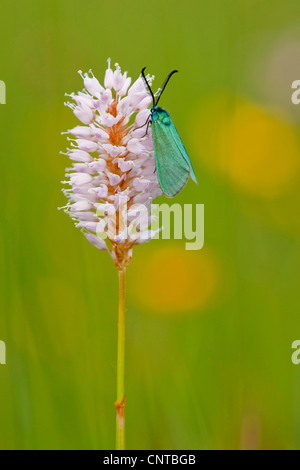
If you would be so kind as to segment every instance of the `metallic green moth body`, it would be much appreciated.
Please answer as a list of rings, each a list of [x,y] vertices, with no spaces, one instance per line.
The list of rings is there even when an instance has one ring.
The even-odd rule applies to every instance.
[[[152,136],[157,173],[158,178],[162,191],[167,197],[172,198],[180,192],[186,184],[190,176],[197,183],[196,177],[190,160],[186,150],[176,129],[167,111],[155,104],[151,109]]]

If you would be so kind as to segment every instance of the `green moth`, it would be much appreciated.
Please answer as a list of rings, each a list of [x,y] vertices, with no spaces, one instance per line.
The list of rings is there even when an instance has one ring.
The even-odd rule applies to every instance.
[[[154,152],[157,174],[160,185],[163,192],[167,197],[171,198],[177,195],[183,188],[186,184],[190,176],[194,182],[198,184],[196,178],[190,159],[179,135],[167,111],[157,105],[165,88],[172,75],[178,71],[176,70],[172,71],[167,77],[160,93],[156,100],[149,84],[145,76],[145,66],[141,73],[145,81],[147,87],[152,97],[153,103],[151,110],[151,114],[147,123],[147,130],[150,123],[151,123]]]

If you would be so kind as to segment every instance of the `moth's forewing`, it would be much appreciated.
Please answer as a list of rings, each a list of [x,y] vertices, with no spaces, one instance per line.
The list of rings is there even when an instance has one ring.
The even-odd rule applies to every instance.
[[[156,110],[152,122],[152,134],[158,179],[163,193],[168,197],[173,197],[181,191],[189,179],[190,173],[190,166],[183,154],[183,149],[186,154],[186,152],[178,134],[167,112],[159,107],[160,110]],[[180,142],[177,141],[179,137]]]
[[[198,184],[193,167],[187,152],[181,139],[179,134],[172,121],[171,122],[170,129],[173,139],[176,143],[179,150],[182,156],[185,160],[189,166],[190,170],[190,175],[193,180],[196,184]]]

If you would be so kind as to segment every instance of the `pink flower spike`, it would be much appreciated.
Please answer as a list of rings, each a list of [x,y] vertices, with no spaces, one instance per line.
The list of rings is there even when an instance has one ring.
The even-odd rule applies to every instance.
[[[69,94],[74,103],[65,103],[70,107],[81,123],[68,132],[75,137],[71,141],[70,147],[65,154],[71,161],[71,168],[66,170],[66,183],[70,187],[63,191],[68,200],[65,211],[83,232],[88,241],[100,250],[108,250],[118,269],[123,269],[131,260],[133,246],[151,238],[151,232],[148,228],[152,219],[147,211],[154,198],[161,194],[156,172],[150,125],[146,133],[146,122],[150,115],[151,100],[141,76],[130,86],[132,79],[122,72],[118,64],[113,71],[109,58],[103,86],[91,72],[87,74],[80,72],[85,88],[83,92]],[[132,216],[135,204],[144,205],[146,211],[143,215],[143,235],[138,233],[141,215]]]

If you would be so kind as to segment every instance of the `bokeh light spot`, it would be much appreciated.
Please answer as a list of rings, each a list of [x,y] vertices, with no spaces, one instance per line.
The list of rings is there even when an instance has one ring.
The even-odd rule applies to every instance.
[[[220,272],[218,260],[209,250],[204,249],[198,252],[185,251],[182,246],[163,248],[158,249],[141,259],[135,262],[141,266],[135,266],[134,272],[136,273],[134,278],[130,278],[129,287],[130,295],[137,302],[151,312],[169,315],[185,315],[187,311],[203,310],[208,306],[212,298],[217,294],[219,283]]]
[[[203,108],[193,129],[194,136],[193,140],[198,142],[197,151],[208,164],[212,170],[221,174],[237,188],[251,196],[262,198],[274,198],[280,196],[290,189],[291,185],[295,185],[299,174],[299,144],[297,132],[290,123],[261,106],[241,100],[236,102],[234,107],[226,106],[226,99],[222,98],[218,103],[214,102],[208,105],[209,110]],[[198,133],[201,128],[201,139]]]

